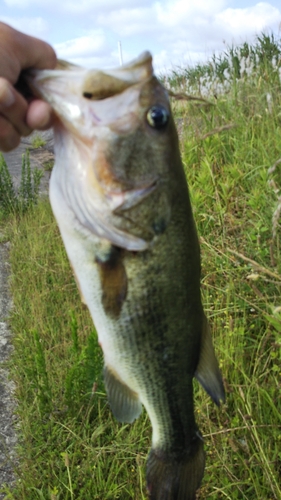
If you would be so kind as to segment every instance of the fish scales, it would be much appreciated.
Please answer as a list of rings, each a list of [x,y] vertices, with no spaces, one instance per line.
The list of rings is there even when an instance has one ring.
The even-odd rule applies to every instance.
[[[54,128],[56,160],[50,183],[50,200],[81,294],[91,313],[104,355],[104,377],[109,403],[116,418],[123,422],[133,422],[145,407],[152,425],[152,444],[147,463],[147,487],[150,500],[194,500],[204,472],[205,457],[202,437],[195,422],[192,379],[195,375],[217,405],[224,400],[224,389],[201,300],[200,287],[200,250],[184,171],[181,160],[176,129],[166,91],[153,74],[152,59],[149,53],[144,53],[136,61],[115,70],[92,71],[62,63],[60,69],[30,72],[26,77],[33,92],[50,103],[57,117]]]

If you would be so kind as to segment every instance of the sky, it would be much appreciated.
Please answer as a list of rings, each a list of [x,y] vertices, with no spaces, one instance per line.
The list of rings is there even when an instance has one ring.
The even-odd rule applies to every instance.
[[[156,72],[163,74],[174,68],[191,66],[199,62],[204,62],[215,53],[223,52],[228,46],[241,44],[245,41],[252,43],[261,32],[268,33],[272,32],[281,38],[281,0],[270,0],[266,2],[259,2],[252,0],[106,0],[0,0],[0,20],[25,33],[44,39],[54,47],[59,57],[88,68],[112,68],[120,65],[119,41],[121,43],[123,63],[129,62],[145,50],[149,50],[153,55]]]

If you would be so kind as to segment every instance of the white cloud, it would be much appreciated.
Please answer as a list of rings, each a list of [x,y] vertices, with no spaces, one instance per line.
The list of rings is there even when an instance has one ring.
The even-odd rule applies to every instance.
[[[24,8],[28,7],[31,3],[32,0],[31,1],[29,0],[4,0],[4,3],[9,7],[19,7]]]
[[[96,30],[89,35],[76,38],[55,45],[55,49],[59,57],[66,59],[70,57],[82,57],[100,53],[107,49],[108,49],[105,36],[102,30]]]
[[[59,58],[64,59],[81,66],[89,68],[101,68],[119,66],[119,59],[118,50],[113,50],[107,42],[106,34],[100,29],[92,31],[89,35],[72,39],[62,43],[55,44],[54,47]]]
[[[186,23],[191,24],[196,17],[207,18],[211,17],[222,9],[226,2],[225,0],[197,0],[193,2],[185,0],[178,0],[176,1],[169,1],[164,4],[161,2],[157,2],[156,5],[157,18],[158,22],[167,27],[176,27],[179,25],[183,26]]]
[[[170,12],[171,16],[162,15],[161,31],[157,33],[157,42],[165,49],[156,53],[155,66],[160,69],[191,65],[201,61],[206,61],[215,52],[225,51],[225,45],[239,44],[245,41],[251,42],[257,34],[270,28],[277,28],[281,21],[281,10],[267,3],[263,2],[250,7],[235,9],[226,9],[218,11],[216,2],[211,1],[213,8],[202,10],[204,1],[192,6],[187,6],[181,17],[178,17],[178,9],[182,1],[174,2],[175,10]],[[193,16],[189,9],[193,8]]]
[[[51,9],[55,8],[56,12],[63,11],[71,13],[81,13],[90,12],[94,15],[101,11],[110,11],[116,9],[116,10],[132,6],[132,0],[66,0],[62,1],[52,0],[4,0],[4,3],[9,7],[15,7],[23,9],[28,7],[45,8]],[[151,0],[134,0],[134,7],[142,6],[147,4],[151,4]]]
[[[27,18],[7,17],[1,19],[22,31],[45,39],[54,44],[60,57],[85,66],[100,67],[116,66],[119,62],[117,44],[120,39],[122,43],[125,63],[137,56],[144,50],[149,50],[153,53],[156,67],[160,68],[190,64],[205,60],[215,52],[225,50],[225,45],[237,44],[246,41],[251,42],[254,36],[263,30],[276,28],[281,19],[280,0],[270,0],[270,2],[258,2],[254,5],[249,6],[254,0],[100,0],[65,0],[61,3],[57,0],[0,0],[0,5],[11,6],[1,8],[2,13],[18,12],[23,7]],[[32,13],[40,14],[40,17],[27,17]]]
[[[227,9],[216,15],[216,24],[227,33],[231,33],[234,36],[244,36],[250,33],[257,33],[275,24],[278,25],[281,21],[281,11],[267,3],[259,3],[254,6],[242,9]]]
[[[102,14],[97,17],[97,21],[101,26],[109,28],[120,36],[125,37],[135,36],[136,35],[154,31],[154,35],[159,31],[160,27],[158,23],[156,23],[154,7],[150,8],[143,8],[123,9],[115,10],[108,14]]]
[[[1,16],[0,14],[0,20],[5,23],[22,32],[29,35],[41,38],[46,36],[49,31],[49,25],[47,21],[41,17],[21,17]]]
[[[192,2],[185,0],[172,1],[166,2],[156,2],[147,7],[120,8],[107,13],[102,13],[97,16],[96,21],[101,27],[109,29],[120,37],[124,38],[133,37],[137,35],[148,35],[150,40],[159,43],[165,51],[165,44],[184,45],[196,51],[205,50],[208,45],[212,51],[220,47],[223,40],[232,40],[234,36],[238,37],[260,31],[268,26],[277,25],[281,18],[280,10],[267,3],[259,3],[254,6],[246,8],[231,8],[223,9],[226,2],[222,0],[199,0]]]
[[[147,4],[151,4],[151,0],[134,0],[134,2],[131,0],[83,0],[79,1],[75,0],[67,0],[60,5],[65,9],[69,11],[79,13],[83,13],[87,12],[91,14],[93,18],[101,12],[105,12],[109,13],[113,10],[119,10],[123,8],[131,8],[133,3],[134,8],[139,6],[141,7]],[[40,2],[40,0],[31,0],[36,1]],[[48,4],[48,0],[43,0],[46,1]],[[14,0],[19,1],[21,0]]]

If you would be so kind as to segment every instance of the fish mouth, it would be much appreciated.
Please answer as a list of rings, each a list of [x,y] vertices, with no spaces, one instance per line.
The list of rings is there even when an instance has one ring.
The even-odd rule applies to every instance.
[[[127,64],[123,65],[119,68],[111,70],[101,71],[93,71],[88,74],[84,82],[83,95],[85,98],[93,100],[102,100],[120,93],[133,85],[138,84],[147,80],[153,75],[152,58],[151,54],[147,51],[142,53],[139,57]]]
[[[25,72],[25,79],[33,94],[49,103],[58,117],[68,129],[80,136],[92,138],[95,134],[95,128],[103,126],[122,131],[125,121],[127,125],[123,131],[125,132],[131,128],[137,113],[138,99],[140,88],[144,83],[153,77],[152,55],[147,51],[129,63],[115,69],[101,70],[88,70],[59,59],[55,70],[29,70]]]
[[[137,130],[144,130],[144,119],[148,109],[140,102],[143,90],[153,99],[155,94],[153,85],[161,86],[154,76],[151,53],[145,51],[135,60],[116,69],[90,70],[59,60],[55,70],[31,70],[26,73],[26,80],[33,93],[50,104],[57,118],[54,126],[55,138],[56,174],[52,184],[60,184],[59,191],[80,225],[98,237],[107,239],[117,246],[135,251],[147,250],[154,235],[152,228],[141,221],[139,206],[159,188],[160,180],[159,173],[151,172],[149,168],[143,174],[137,171],[134,177],[127,177],[127,173],[116,159],[122,149],[125,162],[127,157],[124,150],[128,136],[132,139]],[[131,141],[129,148],[134,148]]]

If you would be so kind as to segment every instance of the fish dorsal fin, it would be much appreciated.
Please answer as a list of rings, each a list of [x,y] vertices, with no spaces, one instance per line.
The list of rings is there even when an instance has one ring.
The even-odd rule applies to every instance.
[[[137,393],[131,390],[125,383],[120,380],[115,372],[109,367],[105,365],[104,372],[104,380],[109,403],[113,414],[118,421],[122,422],[131,423],[138,418],[142,410],[142,406]]]
[[[210,396],[215,403],[219,406],[221,402],[224,402],[225,398],[225,393],[222,378],[214,350],[209,324],[206,317],[204,315],[203,327],[201,341],[201,347],[199,361],[195,372],[195,376],[202,386]]]

